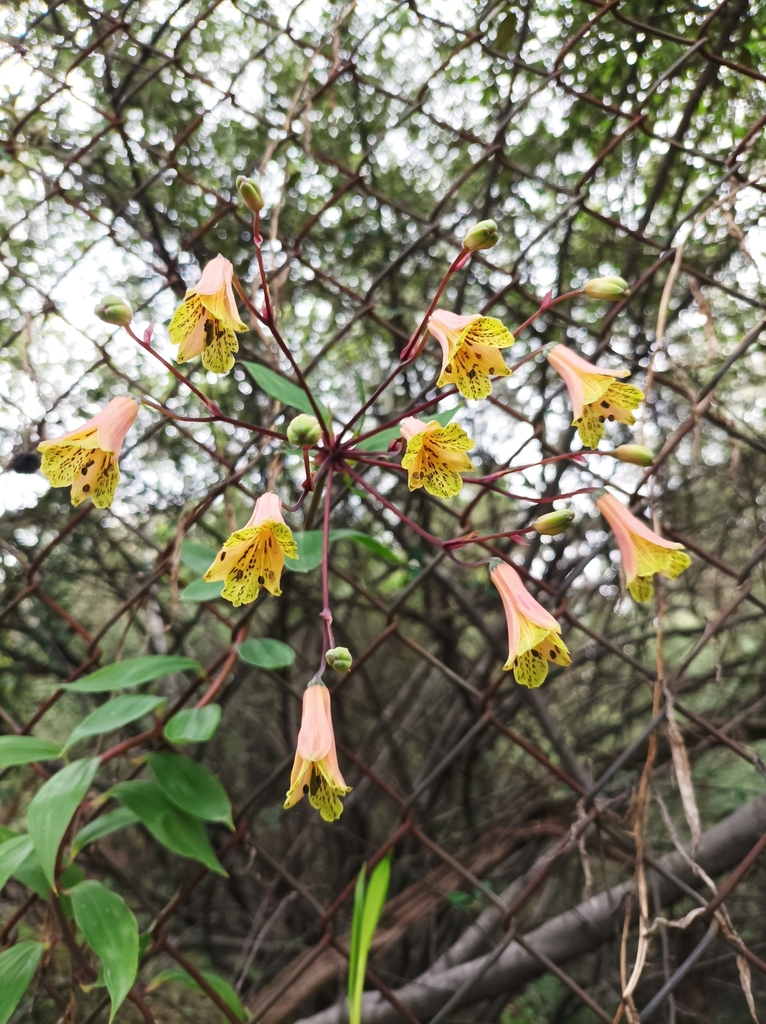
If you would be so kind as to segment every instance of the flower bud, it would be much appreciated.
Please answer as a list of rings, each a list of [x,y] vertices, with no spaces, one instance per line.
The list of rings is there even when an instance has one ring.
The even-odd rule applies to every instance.
[[[319,439],[321,435],[321,428],[319,422],[314,416],[306,414],[300,414],[291,420],[286,431],[288,440],[293,444],[303,447],[307,447],[316,443]]]
[[[95,315],[104,322],[114,325],[126,327],[131,323],[133,315],[130,307],[123,299],[113,294],[108,294],[94,309]]]
[[[463,240],[463,248],[469,251],[474,251],[491,248],[499,241],[498,229],[496,224],[492,219],[479,222],[469,229]]]
[[[653,453],[649,448],[639,445],[622,445],[609,453],[605,452],[602,454],[609,454],[620,461],[637,465],[644,467],[652,467],[654,460]]]
[[[583,289],[586,295],[592,298],[610,300],[616,300],[624,298],[630,295],[629,288],[625,280],[617,276],[611,276],[609,277],[601,277],[588,280]]]
[[[353,661],[350,651],[344,647],[337,647],[327,651],[326,656],[326,661],[329,666],[339,672],[345,672],[350,669]]]
[[[564,532],[571,524],[574,520],[576,514],[572,511],[567,509],[551,511],[539,517],[532,525],[534,529],[539,535],[550,536],[556,536]]]
[[[264,206],[264,200],[259,186],[255,180],[241,175],[236,178],[236,186],[243,200],[250,210],[257,214]]]

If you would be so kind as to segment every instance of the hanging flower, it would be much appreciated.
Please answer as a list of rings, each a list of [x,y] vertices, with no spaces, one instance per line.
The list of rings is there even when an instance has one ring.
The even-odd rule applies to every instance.
[[[474,444],[463,428],[456,424],[449,424],[443,427],[435,419],[426,423],[414,417],[405,417],[400,424],[400,431],[407,444],[402,463],[403,468],[408,469],[408,482],[410,491],[424,487],[429,494],[445,498],[457,495],[463,486],[460,472],[473,470],[473,464],[465,453],[473,448]]]
[[[288,809],[296,804],[304,795],[308,795],[311,806],[320,811],[322,818],[329,822],[339,818],[343,810],[340,798],[350,792],[339,769],[332,721],[329,690],[320,679],[314,678],[304,692],[301,725],[297,741],[297,748],[284,808]]]
[[[596,506],[607,521],[616,539],[621,554],[623,571],[628,589],[636,602],[648,602],[653,594],[652,576],[657,573],[666,578],[674,579],[692,563],[682,544],[665,540],[653,531],[641,520],[631,514],[628,508],[610,494],[606,493],[596,501]]]
[[[554,345],[547,354],[548,361],[564,380],[568,390],[573,410],[573,425],[577,426],[579,435],[584,445],[595,449],[604,435],[604,422],[616,420],[627,425],[632,425],[636,422],[631,410],[636,409],[645,396],[642,391],[633,385],[617,383],[615,379],[629,376],[630,371],[624,369],[602,370],[587,361],[563,345]]]
[[[175,312],[168,328],[172,344],[179,346],[177,357],[179,363],[186,362],[201,354],[203,367],[217,374],[227,373],[234,365],[234,355],[238,350],[238,341],[235,332],[243,332],[248,330],[247,326],[240,320],[232,288],[233,268],[231,262],[219,255],[206,265],[195,288],[187,290],[184,300]]]
[[[470,399],[486,398],[492,391],[491,376],[505,377],[512,373],[504,363],[499,350],[511,346],[514,342],[514,337],[498,319],[480,315],[462,316],[443,310],[436,310],[428,320],[428,330],[438,341],[442,348],[442,371],[436,385],[440,387],[454,382],[462,395]]]
[[[57,438],[41,442],[37,448],[42,454],[41,469],[52,487],[71,486],[71,504],[76,507],[90,496],[96,508],[108,508],[112,503],[119,478],[118,457],[127,432],[134,421],[139,408],[137,400],[127,397],[118,397],[111,400],[102,411],[77,429]]]
[[[267,492],[257,500],[253,514],[245,527],[232,534],[225,543],[211,566],[203,576],[206,582],[226,581],[221,596],[237,607],[255,601],[263,585],[275,598],[281,595],[280,583],[285,556],[297,560],[298,551],[290,529],[284,521],[281,511],[281,500],[275,493]]]
[[[519,575],[513,567],[499,559],[490,562],[490,579],[500,593],[507,621],[509,652],[504,668],[507,672],[512,669],[517,683],[532,688],[539,687],[546,679],[548,672],[548,661],[565,667],[570,664],[569,651],[560,636],[561,628],[557,622],[526,590]]]

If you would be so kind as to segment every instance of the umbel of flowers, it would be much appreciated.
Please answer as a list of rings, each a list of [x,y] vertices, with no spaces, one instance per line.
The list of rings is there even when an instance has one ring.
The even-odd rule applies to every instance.
[[[247,299],[230,262],[219,254],[209,261],[173,315],[167,330],[179,365],[200,356],[204,369],[225,375],[234,365],[239,333],[249,329],[241,319],[234,293],[235,285],[252,318],[269,330],[291,367],[316,415],[301,414],[290,421],[285,435],[256,425],[227,421],[301,448],[306,472],[303,499],[313,488],[309,449],[316,448],[317,476],[326,470],[350,473],[377,498],[384,500],[348,463],[366,461],[354,438],[344,442],[342,437],[372,403],[368,402],[336,436],[330,423],[322,423],[320,410],[276,324],[260,250],[259,214],[265,203],[257,182],[240,176],[236,187],[253,216],[253,236],[265,299],[260,312]],[[475,402],[491,396],[494,381],[512,375],[501,353],[515,343],[514,335],[499,319],[479,313],[463,314],[435,307],[450,277],[475,254],[498,242],[497,225],[489,219],[471,228],[423,320],[404,351],[403,362],[410,363],[421,353],[429,333],[442,349],[436,388],[448,388]],[[326,822],[336,820],[342,812],[341,798],[349,792],[338,763],[328,689],[321,679],[326,666],[343,673],[352,670],[351,652],[334,644],[326,563],[323,572],[323,653],[321,667],[304,692],[302,719],[285,807],[292,807],[305,796]],[[116,397],[83,425],[57,438],[40,442],[42,470],[53,486],[71,486],[71,503],[76,506],[90,496],[97,508],[109,508],[119,479],[118,460],[125,437],[137,414],[138,402],[130,397]],[[262,589],[279,598],[285,559],[297,559],[298,549],[275,491],[260,495],[249,521],[226,539],[203,579],[223,583],[221,596],[236,608],[256,601]],[[504,559],[490,561],[490,578],[502,602],[508,632],[508,655],[504,666],[521,686],[538,687],[546,680],[551,665],[569,666],[570,656],[555,617],[534,598],[516,569]],[[505,472],[467,481],[460,475],[475,469],[468,453],[475,445],[461,425],[402,413],[397,421],[404,446],[401,464],[411,491],[422,489],[441,500],[457,497],[465,483],[484,486]],[[596,449],[611,421],[630,426],[644,394],[635,386],[624,382],[628,369],[597,367],[566,346],[556,344],[545,352],[550,365],[561,375],[570,396],[573,418],[584,446]],[[618,541],[627,588],[637,601],[649,601],[655,573],[673,579],[691,563],[681,545],[662,539],[609,493],[596,502]],[[218,406],[151,346],[151,327],[141,340],[132,330],[133,311],[119,296],[109,295],[95,308],[96,315],[106,323],[121,327],[204,402],[213,420],[228,421]],[[597,299],[621,300],[630,293],[621,277],[591,279],[580,291],[556,298],[546,297],[536,316],[557,302],[582,293]],[[572,523],[573,512],[562,508],[538,517],[529,529],[541,535],[558,536]],[[623,445],[603,454],[644,467],[652,466],[652,453],[640,445]],[[447,551],[451,543],[431,537],[389,502],[389,510]],[[325,531],[329,531],[331,485],[326,486]],[[378,391],[376,396],[394,379],[394,373]],[[483,542],[472,534],[467,542]]]

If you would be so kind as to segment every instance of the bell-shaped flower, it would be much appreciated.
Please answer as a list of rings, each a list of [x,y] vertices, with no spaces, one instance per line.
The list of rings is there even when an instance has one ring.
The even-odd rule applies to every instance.
[[[632,413],[644,398],[643,392],[633,385],[618,383],[616,379],[629,376],[630,371],[623,369],[600,369],[562,345],[554,345],[547,354],[548,361],[563,379],[568,389],[573,411],[572,425],[577,426],[579,435],[584,445],[595,449],[604,435],[604,422],[616,420],[627,425],[635,424],[635,418]]]
[[[321,813],[322,818],[329,822],[339,818],[343,810],[340,798],[350,792],[339,769],[332,720],[329,691],[320,679],[313,679],[304,692],[301,725],[297,741],[297,748],[284,808],[288,809],[293,806],[306,794],[309,798],[310,804]]]
[[[560,636],[561,628],[555,619],[529,594],[516,570],[504,561],[498,559],[490,563],[490,577],[501,596],[507,622],[509,653],[504,668],[507,672],[512,669],[517,683],[532,688],[539,687],[547,678],[549,661],[561,666],[570,665],[569,651]]]
[[[607,521],[616,539],[621,554],[623,571],[628,589],[637,602],[648,602],[653,594],[652,576],[657,573],[666,578],[674,579],[692,563],[682,544],[665,540],[629,511],[627,507],[610,494],[606,493],[596,501],[596,506]]]
[[[245,527],[233,533],[227,540],[204,576],[206,582],[226,581],[221,596],[236,607],[256,601],[261,587],[265,587],[275,598],[281,595],[280,583],[285,556],[297,560],[298,551],[290,529],[283,519],[280,499],[274,492],[267,492],[257,500],[253,514]]]
[[[71,504],[76,507],[90,496],[97,508],[107,508],[111,505],[119,479],[118,458],[127,432],[134,421],[139,408],[137,400],[127,397],[118,397],[113,399],[95,416],[80,427],[57,438],[41,442],[37,449],[42,453],[41,470],[53,487],[71,486]]]
[[[414,417],[405,417],[400,424],[400,433],[407,443],[402,465],[408,472],[408,482],[410,491],[424,487],[429,494],[445,498],[457,495],[463,486],[460,472],[473,470],[473,464],[465,453],[474,447],[474,443],[462,427],[457,424],[442,426],[435,419],[426,423]]]
[[[184,300],[175,312],[168,327],[171,343],[178,346],[177,361],[182,364],[202,354],[202,365],[216,374],[226,374],[234,365],[234,355],[238,350],[238,341],[235,332],[245,332],[249,328],[240,320],[232,287],[233,269],[230,261],[219,255],[206,265],[196,286],[187,290]]]
[[[428,330],[442,346],[442,371],[437,383],[439,387],[454,383],[462,395],[470,399],[480,399],[489,396],[492,391],[491,376],[508,377],[512,372],[505,364],[499,350],[511,346],[515,339],[509,330],[496,318],[483,316],[479,314],[464,316],[437,309],[428,320]]]

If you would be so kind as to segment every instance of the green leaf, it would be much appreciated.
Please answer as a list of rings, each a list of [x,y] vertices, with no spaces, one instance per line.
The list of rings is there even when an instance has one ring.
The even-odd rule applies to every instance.
[[[71,746],[83,738],[116,730],[127,724],[143,717],[164,703],[166,698],[154,695],[121,695],[98,707],[77,726],[70,736],[65,749]]]
[[[294,663],[296,655],[294,650],[287,644],[272,638],[258,638],[244,641],[238,645],[237,652],[240,658],[248,664],[261,668],[273,670],[288,667]]]
[[[155,839],[172,851],[186,857],[197,860],[213,871],[225,876],[226,872],[216,857],[203,826],[200,820],[182,810],[172,802],[159,785],[153,782],[136,780],[120,783],[113,788],[112,794],[133,811]]]
[[[21,835],[7,840],[0,845],[0,890],[4,887],[8,880],[24,862],[33,850],[34,846],[29,835]]]
[[[242,362],[261,389],[270,397],[277,400],[283,404],[310,415],[315,415],[314,410],[305,392],[298,386],[279,374],[262,364],[245,361]],[[326,408],[317,399],[317,404],[326,423],[329,423],[329,416]]]
[[[502,20],[497,29],[494,48],[506,53],[509,49],[517,30],[517,18],[514,12],[509,12]]]
[[[136,823],[139,820],[135,814],[126,807],[119,807],[96,818],[81,829],[77,834],[72,846],[71,857],[76,857],[80,851],[90,844],[115,832]]]
[[[216,821],[224,824],[233,829],[230,802],[223,786],[216,776],[202,765],[188,757],[168,752],[161,752],[149,756],[148,761],[157,780],[166,794],[174,804],[195,817],[208,821]]]
[[[295,572],[309,572],[315,569],[321,564],[322,556],[322,530],[314,530],[293,533],[293,537],[298,548],[299,560],[294,560],[289,558],[285,558],[285,566]],[[336,541],[346,539],[362,545],[387,561],[401,564],[405,564],[401,559],[380,542],[360,531],[344,528],[330,531],[329,537],[330,545]]]
[[[36,853],[33,849],[26,860],[14,871],[12,876],[38,895],[43,901],[50,898],[51,890]],[[62,873],[60,877],[60,889],[66,889],[82,880],[84,876],[81,868],[76,864],[70,864]],[[71,916],[71,902],[68,896],[61,892],[60,901],[67,916]]]
[[[384,560],[394,564],[404,565],[408,563],[393,552],[381,542],[365,533],[351,529],[338,529],[330,531],[330,539],[331,543],[338,540],[347,539],[366,548]]]
[[[200,974],[216,992],[241,1022],[246,1020],[246,1014],[241,1002],[235,991],[227,981],[211,971],[201,970]],[[203,991],[193,977],[180,967],[173,967],[165,970],[153,978],[146,987],[149,992],[153,990],[163,983],[174,983],[181,984],[194,991]]]
[[[348,994],[349,1014],[352,1015],[352,1006],[354,994],[356,990],[356,980],[359,964],[361,926],[365,897],[366,863],[364,863],[359,873],[355,887],[354,896],[351,934],[349,952],[348,981]]]
[[[390,876],[391,850],[375,868],[361,896],[355,890],[354,911],[354,919],[352,923],[352,941],[353,959],[349,963],[349,1024],[360,1024],[362,997],[367,960],[372,941],[387,895]],[[358,911],[362,902],[361,922],[357,929],[357,921]],[[353,970],[353,989],[350,981]]]
[[[103,692],[134,687],[169,674],[185,671],[202,672],[201,665],[195,659],[170,655],[153,655],[124,660],[101,669],[65,687],[69,692]]]
[[[197,602],[210,601],[221,597],[220,596],[226,581],[208,582],[201,579],[194,581],[181,592],[180,597],[180,601]]]
[[[100,765],[101,760],[97,757],[75,761],[60,770],[45,783],[32,800],[27,811],[28,828],[42,869],[51,887],[55,887],[54,874],[57,851],[72,818],[79,805],[86,795]]]
[[[221,707],[217,704],[210,704],[200,708],[193,708],[180,711],[167,722],[164,728],[164,734],[169,743],[180,744],[202,742],[209,740],[215,732],[221,719]]]
[[[138,968],[138,926],[134,915],[120,895],[111,891],[98,881],[86,880],[72,888],[70,892],[75,920],[90,946],[101,962],[103,978],[111,1000],[110,1024],[119,1006],[123,1003],[135,980]]]
[[[60,757],[61,751],[60,745],[28,736],[5,735],[0,737],[0,770],[13,766],[25,764],[36,761],[51,760]]]
[[[285,558],[285,566],[295,572],[305,573],[314,570],[321,564],[322,554],[322,530],[317,530],[292,533],[298,550],[298,559]]]
[[[400,429],[398,425],[382,431],[363,440],[354,446],[357,450],[370,451],[385,451],[392,440],[400,437]],[[462,406],[458,405],[446,411],[430,415],[424,422],[435,420],[442,426],[446,426]]]
[[[191,541],[186,540],[182,542],[180,554],[180,560],[183,565],[190,569],[196,574],[203,575],[216,559],[217,551]]]
[[[33,940],[27,940],[16,944],[0,955],[0,1024],[7,1024],[33,978],[43,953],[43,944]]]

